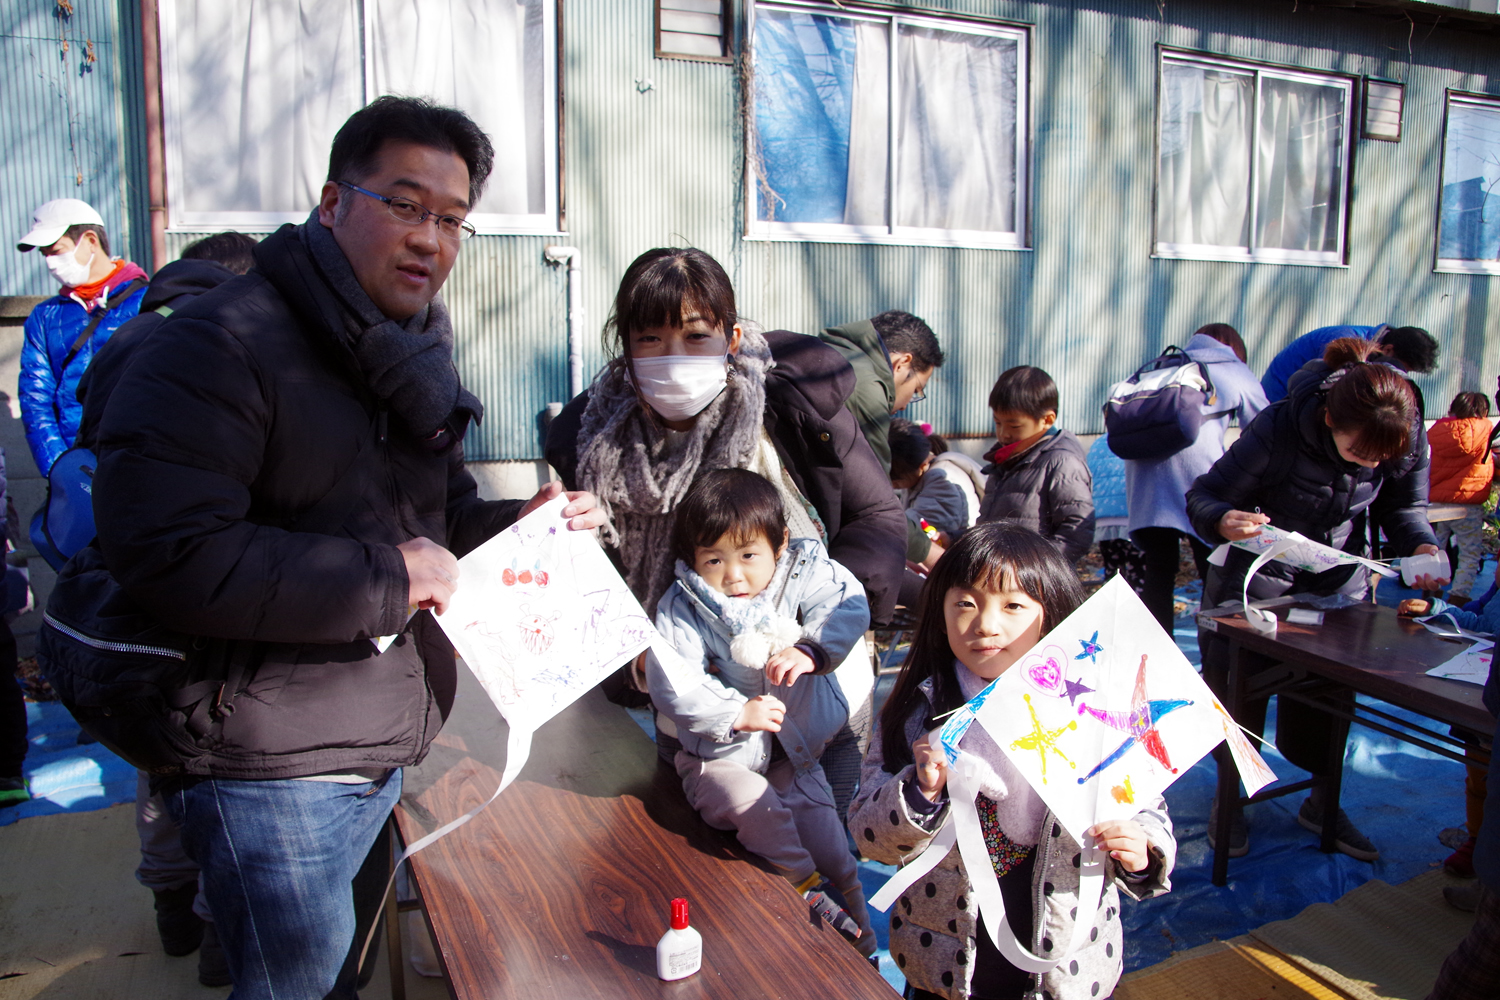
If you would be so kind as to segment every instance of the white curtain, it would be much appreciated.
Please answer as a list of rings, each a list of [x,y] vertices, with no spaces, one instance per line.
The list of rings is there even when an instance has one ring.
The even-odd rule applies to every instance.
[[[889,29],[887,23],[857,22],[854,29],[856,41],[852,95],[850,106],[847,184],[844,223],[854,225],[883,226],[887,224],[887,184],[889,152]]]
[[[1163,243],[1249,248],[1250,234],[1250,173],[1255,80],[1250,74],[1208,69],[1197,66],[1168,62],[1163,65],[1161,108],[1162,119],[1158,197],[1158,240]]]
[[[1345,90],[1341,87],[1261,76],[1261,107],[1257,154],[1257,246],[1319,252],[1332,252],[1338,250],[1343,168],[1340,155],[1344,128]]]
[[[373,96],[388,94],[426,97],[467,112],[490,137],[495,149],[494,168],[485,193],[471,214],[535,215],[545,211],[544,100],[545,59],[541,0],[364,0],[370,25]]]
[[[897,129],[897,225],[959,231],[1017,232],[1016,201],[1017,42],[1013,39],[902,24],[899,28],[898,60],[900,89]]]
[[[193,213],[269,212],[305,214],[314,206],[326,176],[329,146],[338,126],[362,104],[361,36],[357,0],[175,0],[166,32],[168,124],[174,170],[168,181],[174,210],[189,215],[172,221],[191,224]]]

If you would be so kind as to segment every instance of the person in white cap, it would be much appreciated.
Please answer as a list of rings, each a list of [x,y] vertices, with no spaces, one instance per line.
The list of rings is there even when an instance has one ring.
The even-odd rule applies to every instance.
[[[77,382],[94,354],[119,326],[137,314],[150,277],[137,265],[121,258],[110,258],[108,238],[101,216],[86,202],[65,197],[44,203],[33,213],[32,226],[16,246],[22,254],[38,248],[49,271],[61,286],[59,294],[40,303],[27,318],[20,364],[19,397],[27,440],[40,472],[45,476],[59,456],[73,444],[82,410],[76,398]]]

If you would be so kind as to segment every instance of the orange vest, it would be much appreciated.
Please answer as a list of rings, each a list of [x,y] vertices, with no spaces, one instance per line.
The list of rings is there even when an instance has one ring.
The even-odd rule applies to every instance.
[[[1435,503],[1480,504],[1488,498],[1494,475],[1494,462],[1488,447],[1491,425],[1487,418],[1457,418],[1447,417],[1436,421],[1428,433],[1431,451],[1429,499]]]

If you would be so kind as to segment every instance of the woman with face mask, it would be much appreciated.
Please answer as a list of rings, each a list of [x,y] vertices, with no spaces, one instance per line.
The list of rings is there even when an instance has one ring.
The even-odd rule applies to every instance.
[[[883,469],[844,404],[856,381],[844,358],[816,338],[786,331],[763,332],[738,318],[732,285],[719,263],[699,249],[661,248],[642,253],[624,273],[605,332],[606,353],[613,356],[588,389],[569,403],[548,429],[546,457],[568,488],[593,491],[611,517],[603,538],[649,615],[673,579],[672,513],[699,474],[721,468],[746,468],[760,473],[780,489],[792,537],[817,538],[864,585],[874,622],[888,621],[904,568],[905,528],[903,513]],[[848,799],[825,755],[825,764],[841,805]]]

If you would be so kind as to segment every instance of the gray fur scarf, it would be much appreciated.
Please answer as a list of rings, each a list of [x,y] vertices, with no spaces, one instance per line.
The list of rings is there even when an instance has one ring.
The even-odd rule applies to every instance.
[[[672,514],[700,471],[748,467],[759,440],[764,418],[766,373],[772,365],[769,347],[758,330],[745,326],[725,390],[699,414],[681,447],[667,448],[667,432],[638,396],[622,359],[611,363],[593,382],[577,440],[579,486],[594,493],[611,521],[603,529],[604,541],[620,553],[627,584],[653,617],[658,600],[673,582]]]

